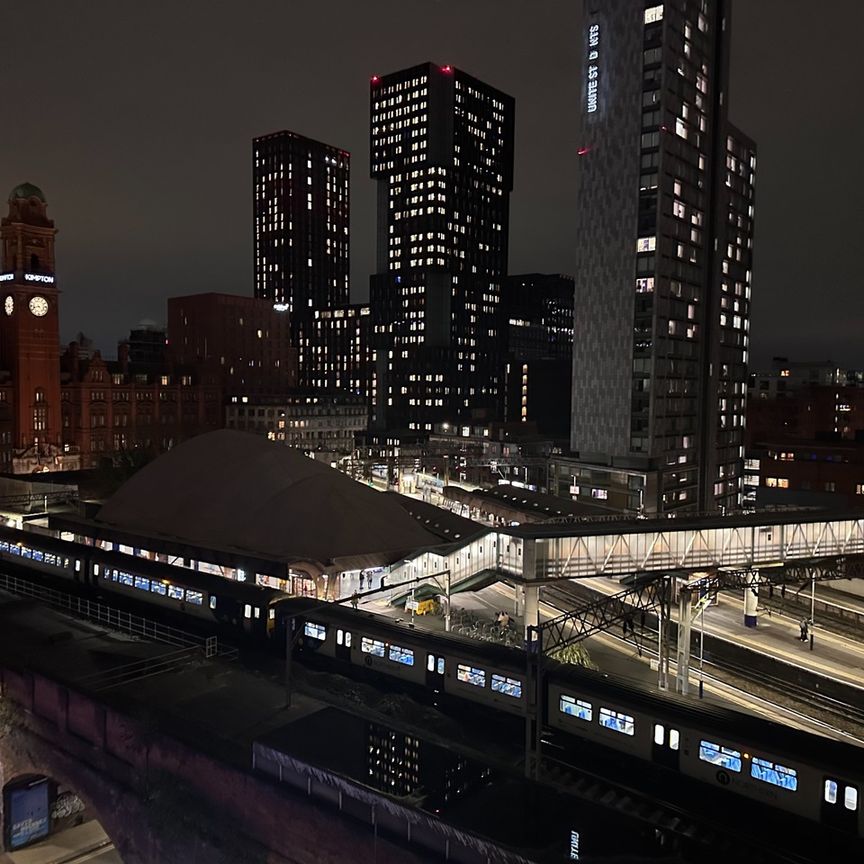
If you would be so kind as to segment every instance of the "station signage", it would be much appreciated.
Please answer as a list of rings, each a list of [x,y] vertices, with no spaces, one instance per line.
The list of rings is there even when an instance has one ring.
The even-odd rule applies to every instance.
[[[24,278],[26,282],[42,283],[47,284],[52,284],[56,281],[54,276],[39,274],[25,273]]]
[[[599,106],[600,54],[600,23],[589,24],[587,43],[586,97],[586,109],[589,114],[597,112]]]
[[[24,781],[6,789],[4,794],[6,808],[7,836],[7,848],[14,851],[47,836],[50,830],[49,781],[43,777]]]
[[[0,274],[0,283],[9,281],[13,281],[15,276],[14,271],[9,273],[4,273]]]

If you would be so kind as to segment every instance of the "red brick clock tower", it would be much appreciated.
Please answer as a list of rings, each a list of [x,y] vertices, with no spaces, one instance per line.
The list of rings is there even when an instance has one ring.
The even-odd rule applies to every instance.
[[[15,396],[13,412],[13,462],[15,473],[66,468],[62,445],[59,352],[60,347],[58,297],[55,272],[54,241],[57,232],[46,212],[47,204],[43,191],[26,182],[12,190],[8,200],[9,212],[0,222],[0,366],[11,373]]]

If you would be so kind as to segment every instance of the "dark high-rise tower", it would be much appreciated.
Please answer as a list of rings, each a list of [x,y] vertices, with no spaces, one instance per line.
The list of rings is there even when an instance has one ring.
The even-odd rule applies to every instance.
[[[509,195],[512,188],[514,99],[459,70],[427,63],[371,81],[371,176],[378,182],[378,271],[371,284],[374,351],[372,391],[372,428],[426,433],[438,422],[495,417],[499,412],[500,393],[498,347],[502,335],[499,314],[501,284],[507,268]]]
[[[584,0],[583,138],[580,142],[575,305],[572,446],[582,461],[651,473],[657,499],[642,502],[651,510],[732,508],[740,504],[754,209],[755,145],[728,123],[729,0],[672,0],[663,4],[638,0]]]
[[[275,307],[289,312],[293,344],[298,349],[300,384],[308,387],[309,347],[314,310],[347,303],[349,296],[349,175],[350,153],[287,131],[256,138],[253,143],[253,186],[255,297],[269,300]]]

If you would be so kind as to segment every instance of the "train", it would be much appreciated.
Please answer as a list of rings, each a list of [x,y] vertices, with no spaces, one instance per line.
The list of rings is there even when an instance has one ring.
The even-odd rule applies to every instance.
[[[285,644],[286,629],[292,629],[296,654],[321,657],[336,669],[363,670],[446,699],[455,699],[523,718],[527,715],[526,659],[523,651],[455,635],[416,630],[407,622],[341,605],[290,596],[273,589],[12,528],[0,526],[0,560],[85,585],[100,593],[121,595],[201,621],[208,621],[255,641]],[[640,683],[613,680],[601,673],[550,661],[540,695],[546,742],[565,752],[570,746],[601,747],[723,794],[730,793],[821,825],[846,838],[864,838],[864,808],[859,794],[864,786],[864,760],[858,747],[808,734],[760,718],[658,692]]]

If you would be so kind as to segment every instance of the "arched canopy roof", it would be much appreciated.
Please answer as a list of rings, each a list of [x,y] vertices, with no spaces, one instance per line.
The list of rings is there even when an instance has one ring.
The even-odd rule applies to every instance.
[[[392,496],[382,494],[319,462],[306,457],[302,452],[248,433],[220,430],[189,439],[154,461],[130,478],[99,511],[95,521],[120,530],[164,538],[206,548],[244,552],[287,561],[316,561],[325,567],[335,558],[374,555],[396,561],[403,552],[441,544],[441,538],[423,528]]]

